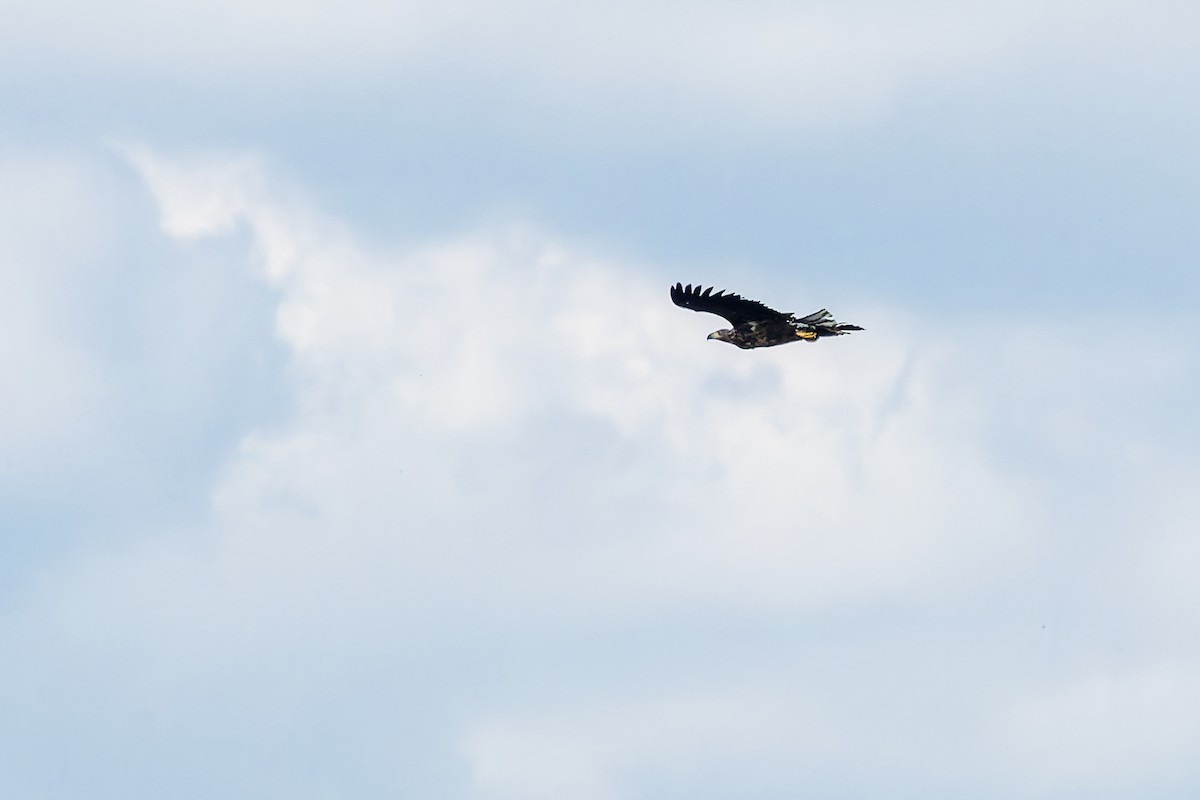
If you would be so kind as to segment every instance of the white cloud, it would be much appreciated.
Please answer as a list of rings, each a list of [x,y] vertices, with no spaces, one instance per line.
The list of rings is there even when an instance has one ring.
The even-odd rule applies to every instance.
[[[704,599],[776,607],[807,607],[917,589],[936,593],[959,583],[1003,574],[1006,562],[1019,564],[1036,517],[1018,483],[995,473],[970,445],[980,421],[960,408],[953,419],[938,405],[937,358],[908,335],[902,318],[876,316],[876,342],[849,339],[779,354],[724,352],[703,339],[706,323],[663,302],[664,289],[623,266],[590,260],[534,232],[506,229],[398,255],[364,250],[335,225],[257,194],[262,176],[201,164],[181,171],[139,158],[170,231],[217,230],[229,225],[229,208],[237,208],[281,293],[276,328],[294,354],[301,379],[297,418],[287,428],[249,438],[218,497],[233,516],[263,513],[261,489],[244,481],[251,475],[269,475],[275,491],[300,496],[325,523],[353,530],[366,541],[397,536],[393,522],[466,496],[495,507],[488,524],[505,531],[512,569],[533,557],[548,567],[521,578],[530,596],[579,592],[576,603],[604,605],[617,586],[621,604]],[[546,481],[547,494],[584,492],[592,505],[634,504],[611,512],[624,525],[649,512],[658,522],[615,543],[599,528],[583,539],[546,542],[589,520],[569,508],[519,523],[538,493],[509,494],[512,481]],[[544,465],[535,445],[553,436],[565,462]],[[450,526],[439,535],[466,547],[479,532]],[[590,438],[571,433],[572,425],[599,431]],[[456,558],[438,568],[460,570]]]
[[[747,686],[715,691],[710,687],[701,692],[666,691],[651,699],[614,700],[598,706],[538,716],[527,713],[508,718],[480,720],[466,735],[461,748],[474,769],[475,797],[538,800],[565,796],[595,799],[632,796],[628,785],[640,769],[692,776],[697,785],[731,761],[750,769],[787,760],[798,774],[845,746],[841,726],[827,716],[826,709],[809,707],[794,694]],[[754,786],[754,780],[747,778],[742,786]]]
[[[1026,768],[1027,790],[1037,796],[1058,796],[1065,792],[1106,793],[1129,797],[1145,792],[1180,791],[1200,777],[1195,765],[1200,754],[1200,685],[1195,676],[1194,664],[1169,662],[1139,666],[1135,670],[1110,669],[1073,677],[1071,681],[1022,700],[1004,714],[1007,740],[1004,744]]]
[[[257,163],[251,156],[219,157],[206,154],[174,160],[163,158],[142,147],[115,144],[114,149],[124,154],[138,169],[145,178],[162,213],[162,228],[168,235],[186,240],[199,237],[229,234],[261,196],[260,175]]]
[[[153,65],[154,74],[191,84],[271,92],[287,87],[318,93],[347,80],[369,87],[401,86],[421,97],[429,87],[456,87],[460,96],[516,114],[509,124],[527,125],[534,136],[555,121],[583,123],[572,128],[638,134],[667,122],[755,131],[782,125],[787,130],[820,128],[877,116],[921,86],[956,84],[981,71],[1000,76],[1017,69],[1035,52],[1039,61],[1064,57],[1091,62],[1119,41],[1129,48],[1126,63],[1144,61],[1147,38],[1171,44],[1190,12],[1180,3],[1111,2],[1101,7],[1076,2],[962,3],[746,3],[576,3],[568,7],[542,0],[425,2],[189,2],[166,5],[129,0],[100,9],[65,1],[17,4],[1,37],[10,67],[51,73],[64,63],[135,76]]]
[[[1078,395],[1074,386],[1104,378],[1115,354],[1140,397],[1168,394],[1183,377],[1177,349],[1143,365],[1065,324],[1037,323],[1066,374],[1033,361],[1027,339],[1006,336],[1020,321],[934,324],[892,309],[833,308],[868,330],[839,340],[747,353],[703,338],[717,323],[669,305],[665,279],[648,268],[598,258],[530,227],[489,228],[405,251],[370,242],[317,211],[243,155],[180,158],[131,147],[129,156],[159,205],[161,227],[185,249],[237,231],[235,254],[276,292],[274,332],[291,357],[288,413],[247,431],[215,480],[211,517],[49,570],[0,629],[22,657],[7,668],[34,701],[100,683],[114,705],[149,687],[166,712],[188,718],[187,703],[253,695],[259,714],[319,702],[355,704],[356,676],[379,668],[397,718],[375,722],[388,742],[429,741],[405,704],[441,703],[442,760],[466,759],[481,797],[639,797],[638,775],[660,777],[712,762],[728,774],[748,766],[779,770],[793,747],[828,755],[821,774],[852,766],[861,739],[906,754],[869,761],[875,769],[903,761],[913,786],[932,784],[947,719],[972,734],[954,745],[966,764],[1022,787],[1012,755],[1044,706],[1056,741],[1069,735],[1089,693],[1071,681],[1114,680],[1106,671],[1069,672],[1064,689],[1010,682],[962,655],[961,637],[978,626],[922,621],[919,641],[897,643],[878,631],[895,614],[973,606],[1038,578],[1038,566],[1079,541],[1050,497],[1068,483],[1041,484],[1003,455],[1000,436],[1078,470],[1099,451],[1145,458],[1144,431],[1122,427],[1123,395]],[[625,678],[595,677],[604,657],[557,678],[564,693],[543,695],[514,673],[544,674],[536,651],[566,637],[584,650],[607,651],[607,638],[649,630],[663,637],[722,618],[744,626],[814,624],[838,614],[861,615],[843,636],[803,637],[803,653],[757,645],[747,663],[730,663],[729,646],[696,635],[690,653],[651,670],[627,642],[616,656]],[[1111,529],[1090,531],[1096,555],[1070,585],[1087,591],[1113,546]],[[1181,720],[1165,698],[1191,689],[1168,681],[1139,724]],[[1161,547],[1145,568],[1187,595],[1186,576],[1163,569]],[[1162,524],[1144,532],[1148,541],[1178,544],[1179,528]],[[690,669],[686,685],[667,690],[657,669]],[[1045,779],[1068,789],[1088,782],[1075,767]],[[1138,776],[1148,762],[1135,754],[1113,774]],[[304,692],[326,678],[339,686],[325,701]],[[763,736],[750,753],[737,734],[750,729]],[[1155,763],[1182,764],[1188,748],[1177,748]],[[1119,500],[1125,514],[1139,511],[1140,495]],[[925,700],[938,705],[938,719],[920,717]],[[1141,704],[1135,678],[1123,707]],[[994,653],[1009,648],[999,624]],[[789,667],[809,663],[802,682]]]

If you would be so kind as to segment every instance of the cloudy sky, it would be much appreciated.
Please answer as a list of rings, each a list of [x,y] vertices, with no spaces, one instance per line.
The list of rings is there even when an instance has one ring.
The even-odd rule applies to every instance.
[[[416,800],[658,800],[662,798],[1193,798],[1200,790],[1200,428],[1200,269],[1200,9],[1185,0],[547,2],[543,0],[179,0],[0,0],[0,796],[27,798],[402,798]],[[826,306],[866,332],[816,344],[747,352],[704,339],[721,321],[672,307],[668,284],[712,283],[800,313]]]

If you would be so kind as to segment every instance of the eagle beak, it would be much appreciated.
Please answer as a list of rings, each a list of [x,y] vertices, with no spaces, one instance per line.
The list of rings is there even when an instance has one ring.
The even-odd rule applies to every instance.
[[[707,339],[719,339],[719,332],[714,331],[707,336]]]

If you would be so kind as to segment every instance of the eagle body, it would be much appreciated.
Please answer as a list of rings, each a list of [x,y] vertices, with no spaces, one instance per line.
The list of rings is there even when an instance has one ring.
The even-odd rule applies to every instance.
[[[814,341],[818,339],[863,330],[860,326],[837,322],[827,310],[823,309],[803,317],[774,310],[757,301],[747,300],[736,294],[727,294],[723,290],[714,293],[713,289],[677,283],[670,291],[672,301],[678,306],[700,312],[714,313],[728,320],[733,327],[715,331],[707,338],[725,341],[744,349],[774,346],[799,341]]]

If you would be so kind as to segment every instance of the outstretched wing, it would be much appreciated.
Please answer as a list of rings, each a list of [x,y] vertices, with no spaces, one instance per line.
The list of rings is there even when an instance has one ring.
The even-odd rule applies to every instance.
[[[713,293],[712,288],[704,289],[698,285],[694,287],[690,284],[685,287],[678,282],[670,291],[672,301],[678,306],[699,312],[704,312],[716,314],[728,320],[734,327],[752,321],[787,320],[791,315],[776,311],[757,301],[747,300],[736,294],[726,294],[723,290]]]

